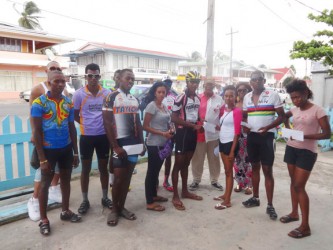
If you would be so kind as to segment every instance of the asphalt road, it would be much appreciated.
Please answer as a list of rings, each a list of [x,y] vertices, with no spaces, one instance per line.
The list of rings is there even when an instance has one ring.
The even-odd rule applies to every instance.
[[[3,118],[8,115],[16,115],[20,117],[21,118],[25,118],[29,117],[29,104],[26,102],[22,100],[19,99],[12,102],[6,102],[0,101],[0,117]]]

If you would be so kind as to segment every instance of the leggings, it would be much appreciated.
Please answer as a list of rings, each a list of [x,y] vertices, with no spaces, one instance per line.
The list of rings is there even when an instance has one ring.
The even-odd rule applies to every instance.
[[[157,190],[158,178],[160,170],[163,164],[164,160],[161,160],[158,154],[158,146],[147,146],[148,154],[148,165],[147,172],[145,180],[145,188],[146,202],[147,204],[151,204],[154,202],[152,198],[157,196]]]

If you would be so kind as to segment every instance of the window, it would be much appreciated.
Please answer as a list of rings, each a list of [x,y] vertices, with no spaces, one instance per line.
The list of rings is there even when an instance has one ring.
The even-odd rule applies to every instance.
[[[21,52],[21,40],[17,39],[8,38],[2,37],[0,37],[0,50],[3,51],[8,51]]]
[[[0,91],[23,91],[32,87],[32,72],[16,71],[0,71]]]

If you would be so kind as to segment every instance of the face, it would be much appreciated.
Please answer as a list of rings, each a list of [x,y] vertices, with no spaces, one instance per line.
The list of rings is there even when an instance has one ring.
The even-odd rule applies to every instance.
[[[47,69],[44,71],[47,73],[51,71],[62,71],[62,70],[60,66],[57,62],[52,62],[47,65]]]
[[[290,93],[290,97],[293,103],[296,107],[300,107],[307,103],[307,93],[304,93],[299,91],[295,91]]]
[[[156,100],[160,101],[164,101],[162,100],[165,98],[166,94],[166,87],[162,86],[161,86],[157,88],[155,92],[155,96]]]
[[[66,82],[65,77],[62,73],[52,72],[50,74],[49,72],[48,79],[49,83],[51,92],[57,95],[61,95],[66,85]]]
[[[206,82],[204,85],[204,93],[209,96],[213,95],[214,93],[213,91],[215,87],[215,84],[211,82]]]
[[[134,74],[133,73],[129,71],[125,71],[122,75],[119,75],[119,80],[120,84],[119,85],[121,89],[125,92],[129,92],[133,85],[135,80]]]
[[[251,75],[250,83],[253,89],[255,90],[259,90],[264,88],[264,83],[265,85],[266,80],[265,80],[263,75],[259,73],[256,73]]]
[[[88,85],[91,86],[95,86],[99,85],[99,80],[101,77],[99,70],[92,70],[88,69],[86,74],[85,77],[86,80]]]
[[[237,94],[239,97],[239,98],[243,99],[244,97],[248,92],[248,90],[245,86],[241,85],[237,90]]]
[[[228,106],[236,104],[235,103],[236,96],[234,91],[232,90],[226,90],[224,94],[224,100],[225,102]]]
[[[188,91],[192,94],[195,93],[195,92],[197,89],[200,82],[200,80],[191,80],[187,82],[187,87]]]

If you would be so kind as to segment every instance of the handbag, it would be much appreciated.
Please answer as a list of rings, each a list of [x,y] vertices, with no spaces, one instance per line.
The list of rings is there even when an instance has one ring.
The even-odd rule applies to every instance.
[[[171,139],[170,139],[168,140],[167,140],[164,146],[163,147],[163,148],[158,147],[158,154],[161,160],[163,160],[167,158],[167,157],[171,155],[173,148],[173,143]]]
[[[38,155],[36,148],[37,147],[34,147],[32,153],[30,160],[30,164],[34,169],[38,169],[40,167],[40,163]]]

